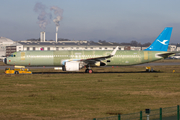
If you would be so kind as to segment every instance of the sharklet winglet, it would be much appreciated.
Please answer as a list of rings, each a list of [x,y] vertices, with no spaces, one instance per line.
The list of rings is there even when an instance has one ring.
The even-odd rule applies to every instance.
[[[117,50],[118,50],[119,46],[117,46],[113,51],[111,54],[111,56],[114,56],[115,55]]]

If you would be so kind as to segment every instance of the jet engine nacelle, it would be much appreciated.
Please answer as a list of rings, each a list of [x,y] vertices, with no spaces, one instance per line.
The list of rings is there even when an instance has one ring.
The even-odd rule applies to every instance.
[[[65,62],[65,64],[62,68],[63,71],[79,71],[80,69],[80,63],[79,62],[71,61],[69,62]]]

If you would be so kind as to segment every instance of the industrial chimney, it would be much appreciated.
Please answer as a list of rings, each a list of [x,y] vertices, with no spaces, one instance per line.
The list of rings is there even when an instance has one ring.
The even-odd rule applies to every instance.
[[[58,40],[58,26],[56,26],[56,44]]]
[[[40,42],[45,42],[45,32],[44,31],[40,33]]]
[[[57,31],[56,33],[56,44],[57,42]]]

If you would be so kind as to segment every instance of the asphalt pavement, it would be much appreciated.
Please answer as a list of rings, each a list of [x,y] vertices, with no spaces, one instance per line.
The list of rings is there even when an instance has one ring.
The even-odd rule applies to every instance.
[[[163,62],[165,63],[148,63],[137,65],[133,65],[136,66],[161,66],[164,65],[162,66],[167,65],[180,65],[180,62],[176,62],[178,63],[174,62],[170,63]],[[33,69],[38,69],[51,68],[55,68],[53,66],[51,67],[28,67],[26,68]],[[5,68],[9,68],[13,69],[15,67],[13,66],[0,66],[0,70],[4,70]]]

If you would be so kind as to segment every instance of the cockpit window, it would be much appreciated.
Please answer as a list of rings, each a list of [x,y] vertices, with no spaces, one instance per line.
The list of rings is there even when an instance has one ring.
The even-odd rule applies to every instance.
[[[12,54],[8,57],[15,57],[17,56]]]

